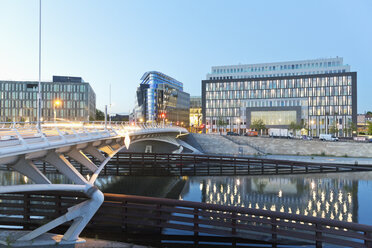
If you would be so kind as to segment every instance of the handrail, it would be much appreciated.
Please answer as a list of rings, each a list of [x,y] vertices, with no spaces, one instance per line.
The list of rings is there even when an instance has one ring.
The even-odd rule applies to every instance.
[[[296,214],[291,214],[282,212],[258,209],[251,208],[247,208],[236,206],[230,206],[220,205],[209,203],[187,201],[183,200],[179,200],[164,198],[130,195],[117,194],[109,193],[105,193],[105,201],[112,201],[131,202],[151,204],[156,204],[195,208],[212,210],[226,212],[233,212],[258,216],[263,216],[267,217],[274,218],[286,219],[290,221],[294,220],[295,221],[311,223],[337,227],[342,228],[357,230],[365,232],[372,232],[372,226],[356,223],[348,222],[319,218],[311,216],[300,215]]]
[[[243,207],[233,206],[226,206],[214,204],[162,198],[106,193],[104,202],[95,216],[91,221],[88,227],[91,231],[97,230],[99,231],[106,230],[110,232],[131,232],[132,228],[137,232],[140,227],[153,228],[158,234],[162,234],[162,230],[191,231],[194,235],[194,242],[204,235],[213,235],[217,237],[237,238],[247,240],[251,242],[263,242],[274,245],[278,244],[289,245],[294,243],[301,244],[315,244],[318,248],[327,243],[339,245],[343,247],[372,247],[372,226],[361,224],[281,212]],[[87,198],[82,195],[75,195],[68,192],[33,192],[0,194],[2,215],[0,215],[0,225],[12,225],[39,226],[45,219],[49,219],[66,211],[72,204],[80,202]],[[45,218],[29,218],[32,216],[37,216]],[[32,209],[28,206],[32,200]]]

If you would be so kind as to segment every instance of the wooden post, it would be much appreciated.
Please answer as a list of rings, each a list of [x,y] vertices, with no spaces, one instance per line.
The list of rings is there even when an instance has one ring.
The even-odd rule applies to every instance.
[[[372,247],[372,242],[367,240],[366,241],[367,237],[369,240],[372,236],[371,233],[372,235],[372,233],[364,232],[364,235],[366,239],[364,241],[365,247]]]
[[[168,173],[171,174],[170,158],[170,154],[167,154],[167,159],[168,169]]]
[[[275,248],[277,247],[277,228],[276,219],[275,217],[271,217],[271,223],[272,239],[272,247]]]
[[[130,153],[129,156],[129,175],[132,175],[132,153]]]
[[[322,233],[321,231],[322,227],[321,229],[321,224],[317,224],[315,225],[316,227],[316,248],[321,248],[322,246],[322,241],[320,240],[322,237]]]
[[[199,220],[198,215],[198,208],[194,208],[194,220],[193,218],[194,225],[193,230],[194,228],[194,245],[198,245],[199,241],[198,239],[199,229],[198,218]]]
[[[146,174],[145,173],[145,165],[144,162],[145,164],[144,159],[144,153],[142,153],[142,175]]]
[[[117,152],[116,157],[116,175],[119,175],[119,155]]]
[[[153,175],[156,176],[156,175],[157,165],[156,167],[157,163],[157,155],[155,152],[154,157],[153,171]]]
[[[209,177],[210,173],[210,159],[208,155],[207,160],[207,174]]]
[[[222,157],[220,157],[220,176],[222,176]]]
[[[180,176],[182,176],[183,172],[182,173],[183,159],[182,153],[180,156]]]
[[[29,225],[30,223],[30,195],[29,193],[25,193],[24,196],[24,201],[23,199],[24,207],[24,220],[25,222],[24,227],[27,231],[30,227]]]
[[[194,154],[194,168],[193,166],[194,172],[194,176],[196,176],[196,157]]]

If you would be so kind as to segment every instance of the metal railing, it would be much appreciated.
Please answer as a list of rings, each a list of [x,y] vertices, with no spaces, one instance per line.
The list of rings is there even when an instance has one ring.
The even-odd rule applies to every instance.
[[[146,228],[158,233],[169,234],[173,230],[192,236],[193,243],[197,245],[204,236],[225,237],[231,238],[233,245],[243,240],[253,243],[265,244],[274,247],[278,245],[307,245],[311,244],[317,247],[321,247],[325,244],[331,244],[346,247],[372,247],[372,226],[308,216],[256,209],[177,200],[160,198],[112,194],[105,194],[105,201],[97,213],[90,222],[88,226],[89,232],[98,231],[125,233],[136,231]],[[66,192],[50,192],[46,193],[35,192],[31,193],[0,194],[0,225],[7,225],[7,228],[14,228],[33,229],[47,220],[66,212],[68,207],[84,200]]]
[[[24,122],[26,123],[0,123],[0,156],[3,155],[9,154],[9,152],[17,152],[46,148],[52,146],[60,146],[65,144],[77,142],[78,143],[106,138],[121,137],[134,134],[145,134],[151,132],[166,130],[170,130],[183,132],[187,131],[183,128],[169,125],[165,126],[161,125],[140,123],[136,125],[125,122],[112,122],[111,125],[106,127],[104,122],[42,122],[40,131],[35,123]]]

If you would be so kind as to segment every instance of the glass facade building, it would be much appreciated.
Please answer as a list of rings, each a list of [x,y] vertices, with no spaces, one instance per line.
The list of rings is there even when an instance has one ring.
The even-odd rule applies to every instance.
[[[320,74],[255,78],[219,79],[202,80],[202,99],[203,121],[206,125],[207,132],[220,132],[219,122],[226,123],[226,131],[236,131],[238,127],[248,129],[254,120],[262,119],[267,127],[287,128],[291,122],[295,122],[307,130],[309,135],[317,136],[322,133],[330,133],[336,129],[339,136],[351,136],[351,123],[357,124],[357,72],[345,72],[333,73]]]
[[[195,131],[199,131],[199,129],[203,122],[202,121],[202,109],[201,96],[192,96],[190,99],[190,129],[193,133]]]
[[[155,71],[151,71],[144,74],[141,79],[141,83],[137,90],[135,108],[133,112],[133,118],[139,122],[162,122],[171,123],[184,126],[189,126],[190,95],[183,91],[183,84],[180,82],[160,72]]]
[[[55,115],[58,120],[81,121],[87,121],[91,118],[95,118],[96,104],[96,95],[89,83],[84,82],[81,77],[68,77],[54,76],[52,82],[41,82],[42,104],[42,119],[46,121],[53,121]],[[0,81],[0,122],[13,121],[37,121],[37,104],[38,82],[32,81]]]

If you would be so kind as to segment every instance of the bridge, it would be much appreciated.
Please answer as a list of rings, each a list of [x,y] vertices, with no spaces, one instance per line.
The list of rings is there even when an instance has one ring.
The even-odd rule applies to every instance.
[[[56,242],[60,244],[71,244],[83,242],[78,236],[99,208],[104,200],[103,194],[93,185],[102,170],[112,157],[122,149],[129,149],[130,144],[134,144],[140,141],[147,140],[172,144],[176,148],[173,152],[179,152],[183,150],[183,146],[177,142],[176,138],[180,135],[186,134],[188,130],[175,126],[153,125],[129,125],[129,123],[113,123],[108,126],[103,123],[96,122],[88,123],[67,123],[58,122],[54,123],[43,123],[40,130],[35,124],[23,123],[0,123],[0,165],[5,165],[32,180],[36,184],[3,186],[0,189],[0,193],[35,192],[43,192],[54,191],[83,193],[88,199],[68,208],[67,212],[30,232],[20,234],[9,233],[10,236],[18,238],[12,242],[12,246],[23,246],[54,245]],[[35,165],[40,162],[45,163],[55,168],[70,180],[71,184],[53,184],[45,175],[45,171],[41,170]],[[64,235],[50,236],[47,232],[68,221],[72,223]],[[90,172],[86,177],[76,168],[76,164],[80,164]],[[0,240],[0,244],[7,245],[7,241]]]
[[[94,231],[104,229],[117,232],[127,231],[137,225],[150,227],[156,230],[168,229],[192,232],[193,236],[185,238],[198,245],[202,242],[215,242],[217,237],[232,244],[243,243],[267,245],[275,247],[280,244],[304,245],[313,244],[319,247],[326,243],[356,247],[372,247],[372,227],[358,224],[266,210],[224,206],[216,204],[190,202],[158,198],[104,194],[94,186],[99,175],[140,175],[187,176],[266,175],[333,172],[372,171],[371,165],[310,163],[230,156],[205,155],[201,154],[180,139],[187,131],[180,127],[156,125],[130,125],[126,123],[117,123],[107,126],[102,123],[44,123],[40,131],[35,125],[1,123],[0,128],[0,167],[17,171],[31,180],[36,184],[3,186],[0,189],[0,225],[19,225],[30,231],[4,231],[0,233],[0,245],[24,246],[33,246],[61,244],[74,244],[84,241],[78,237],[85,227]],[[142,151],[150,146],[155,149],[158,143],[169,144],[167,148],[172,153],[134,153],[129,149],[144,142]],[[45,175],[50,172],[59,172],[69,179],[70,184],[54,184]],[[63,235],[53,235],[47,233],[59,227],[67,228]],[[183,238],[167,235],[168,240]]]

